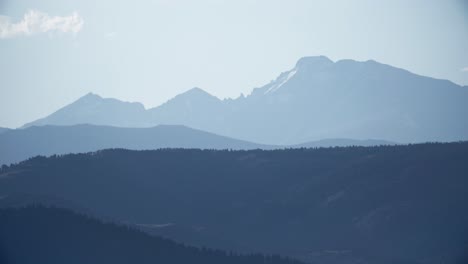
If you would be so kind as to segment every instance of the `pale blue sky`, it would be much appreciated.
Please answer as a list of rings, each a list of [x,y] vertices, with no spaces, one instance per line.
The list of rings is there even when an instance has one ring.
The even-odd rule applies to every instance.
[[[462,85],[468,85],[468,2],[463,0],[399,0],[377,1],[373,0],[311,1],[288,0],[236,1],[177,1],[173,0],[141,1],[82,0],[78,1],[52,0],[0,0],[0,38],[0,74],[0,126],[15,127],[46,115],[90,92],[127,101],[139,101],[150,107],[157,106],[175,95],[197,86],[221,98],[236,97],[241,93],[248,94],[253,88],[266,84],[281,72],[290,69],[301,56],[324,55],[334,60],[345,59],[365,60],[372,59],[406,69],[418,74],[449,80]],[[5,26],[20,22],[29,9],[43,16],[42,26],[29,31]],[[60,24],[49,24],[59,22],[52,16],[59,16]]]

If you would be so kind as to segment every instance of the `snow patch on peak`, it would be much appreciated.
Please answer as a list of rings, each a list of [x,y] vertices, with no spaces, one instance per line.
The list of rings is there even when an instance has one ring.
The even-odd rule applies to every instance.
[[[294,68],[294,69],[288,72],[285,72],[288,74],[284,74],[277,79],[272,85],[264,94],[272,93],[276,91],[294,76],[297,72],[297,68]]]

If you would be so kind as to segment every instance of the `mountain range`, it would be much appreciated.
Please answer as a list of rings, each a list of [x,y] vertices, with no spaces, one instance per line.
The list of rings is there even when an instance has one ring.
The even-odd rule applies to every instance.
[[[148,109],[139,103],[132,103],[106,98],[90,93],[46,117],[24,125],[23,127],[49,125],[66,125],[87,124],[126,127],[151,127],[162,124],[171,125],[182,125],[233,138],[270,145],[292,145],[329,138],[380,139],[402,143],[436,141],[455,141],[468,139],[468,87],[457,85],[449,81],[422,76],[371,60],[362,62],[351,60],[342,60],[334,62],[324,56],[301,58],[291,70],[281,73],[276,79],[261,87],[253,89],[250,95],[221,100],[199,88],[195,88],[176,96],[160,106]]]
[[[354,146],[392,145],[396,143],[379,140],[328,139],[296,145],[286,146],[258,144],[226,137],[179,125],[161,125],[149,128],[127,128],[107,126],[86,125],[58,126],[47,125],[43,126],[34,126],[23,129],[11,129],[0,133],[0,165],[14,163],[39,155],[46,156],[73,153],[83,153],[112,148],[122,148],[136,150],[142,150],[168,148],[175,148],[224,149],[230,149],[234,150],[294,148],[309,147]]]

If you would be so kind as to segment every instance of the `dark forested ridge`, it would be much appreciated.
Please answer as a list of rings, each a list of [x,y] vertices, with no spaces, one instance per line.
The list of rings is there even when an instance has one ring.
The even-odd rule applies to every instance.
[[[65,209],[51,208],[39,206],[31,206],[26,208],[0,209],[0,264],[18,264],[35,263],[60,264],[107,263],[111,264],[126,263],[146,263],[185,264],[190,263],[211,264],[300,264],[300,262],[276,256],[265,256],[257,254],[241,255],[216,250],[200,249],[179,244],[166,239],[155,237],[125,226],[102,222],[86,216],[77,214]]]
[[[29,201],[34,201],[34,197],[54,197],[88,209],[96,215],[132,224],[148,232],[191,244],[247,252],[275,253],[297,257],[314,263],[457,263],[468,249],[468,142],[438,144],[421,144],[405,146],[356,147],[342,148],[232,151],[166,149],[150,151],[107,150],[84,154],[34,158],[9,167],[4,166],[0,173],[0,205],[12,205],[17,197],[27,195]]]

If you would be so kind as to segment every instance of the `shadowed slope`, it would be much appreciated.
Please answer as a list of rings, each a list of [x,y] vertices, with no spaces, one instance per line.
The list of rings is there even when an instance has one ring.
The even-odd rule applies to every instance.
[[[19,209],[0,209],[0,262],[4,264],[20,264],[37,263],[60,264],[67,263],[71,264],[96,263],[148,263],[185,264],[189,263],[198,264],[217,264],[221,263],[232,264],[300,264],[300,262],[277,257],[266,257],[258,254],[246,256],[231,254],[217,250],[199,249],[178,244],[166,239],[151,236],[130,228],[110,223],[104,223],[97,220],[62,209],[41,207],[27,207]]]
[[[200,245],[229,249],[284,254],[319,263],[439,263],[443,260],[452,264],[468,246],[468,202],[466,194],[468,183],[468,143],[426,144],[406,146],[364,147],[320,149],[297,149],[266,151],[258,150],[244,151],[176,150],[139,151],[115,150],[47,158],[38,157],[0,170],[0,197],[19,194],[58,196],[88,209],[99,215],[147,227],[164,225],[164,228],[145,228],[153,233]]]

